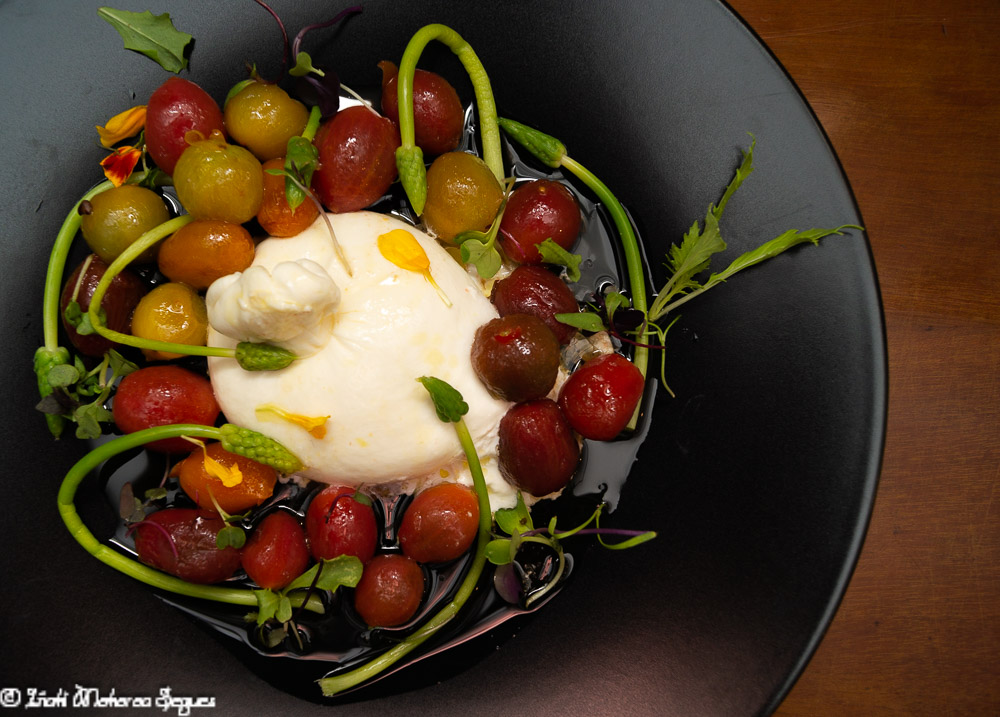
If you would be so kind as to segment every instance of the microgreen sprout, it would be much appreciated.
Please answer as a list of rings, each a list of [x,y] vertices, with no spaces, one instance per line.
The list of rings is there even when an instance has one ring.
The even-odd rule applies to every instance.
[[[459,245],[462,262],[466,264],[471,264],[475,266],[480,277],[485,280],[493,278],[502,266],[502,258],[496,246],[496,241],[502,219],[513,183],[513,179],[505,179],[504,197],[496,215],[489,229],[485,232],[474,230],[466,231],[459,234],[454,238],[454,243]]]

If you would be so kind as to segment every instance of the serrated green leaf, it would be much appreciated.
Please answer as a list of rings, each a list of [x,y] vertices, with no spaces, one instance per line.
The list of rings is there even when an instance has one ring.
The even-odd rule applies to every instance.
[[[416,379],[423,385],[430,395],[433,401],[437,415],[441,421],[457,423],[468,412],[469,407],[459,391],[446,382],[435,377],[424,376]]]
[[[544,263],[553,264],[565,267],[567,272],[567,277],[569,281],[574,283],[579,281],[581,277],[580,266],[582,262],[582,256],[577,254],[570,253],[549,237],[536,246]]]
[[[168,71],[178,73],[189,65],[184,51],[193,38],[189,34],[178,31],[174,26],[167,12],[156,17],[149,11],[138,13],[106,7],[100,7],[97,14],[114,27],[124,41],[124,47],[150,57]]]

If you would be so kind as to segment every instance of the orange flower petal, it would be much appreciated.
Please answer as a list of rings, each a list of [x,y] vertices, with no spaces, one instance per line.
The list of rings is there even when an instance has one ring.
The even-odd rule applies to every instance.
[[[96,126],[103,146],[109,148],[120,141],[138,134],[144,127],[146,115],[146,106],[136,106],[118,114],[108,120],[105,126]]]
[[[141,150],[130,146],[124,146],[117,149],[100,162],[102,168],[107,179],[113,183],[115,187],[119,187],[126,182],[142,155]]]

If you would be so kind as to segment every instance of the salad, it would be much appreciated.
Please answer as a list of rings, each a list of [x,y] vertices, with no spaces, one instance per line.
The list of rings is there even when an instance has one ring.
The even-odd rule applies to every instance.
[[[99,444],[68,473],[59,494],[59,510],[84,549],[113,567],[167,591],[240,606],[261,648],[310,652],[309,613],[349,622],[373,639],[361,659],[336,667],[319,683],[325,695],[337,694],[376,677],[432,642],[458,621],[479,586],[487,583],[503,601],[526,608],[550,597],[568,571],[562,541],[589,533],[617,548],[635,546],[653,533],[600,528],[601,504],[580,525],[536,527],[531,504],[564,491],[579,465],[581,439],[612,441],[635,428],[654,350],[663,343],[675,308],[740,271],[791,247],[847,228],[787,232],[702,280],[712,255],[725,248],[718,224],[728,199],[752,170],[753,143],[726,191],[667,257],[671,277],[650,302],[633,225],[611,192],[554,138],[497,116],[485,70],[458,32],[436,24],[418,30],[395,66],[385,61],[381,113],[362,100],[343,107],[335,74],[313,66],[299,35],[291,46],[290,69],[314,94],[309,104],[293,99],[279,83],[254,76],[234,87],[221,107],[192,82],[171,76],[142,106],[116,114],[99,132],[110,153],[103,164],[108,181],[83,194],[55,241],[45,294],[45,344],[34,357],[44,409],[51,431],[95,440],[113,425],[119,437]],[[100,544],[75,514],[74,493],[88,472],[136,447],[166,458],[158,484],[125,483],[121,508],[135,555]],[[572,252],[578,240],[584,192],[603,205],[622,248],[628,281],[577,296],[581,256]],[[467,113],[443,79],[416,68],[422,49],[435,40],[453,49],[473,79],[480,133],[467,132]],[[142,25],[155,47],[133,48],[163,58],[183,58],[185,41],[168,20],[104,9],[107,19],[126,32]],[[526,156],[574,177],[530,181],[509,176],[500,131]],[[79,230],[92,253],[64,279],[66,256]],[[60,345],[59,320],[76,356]],[[448,586],[431,601],[431,584]],[[378,404],[391,385],[391,405]]]

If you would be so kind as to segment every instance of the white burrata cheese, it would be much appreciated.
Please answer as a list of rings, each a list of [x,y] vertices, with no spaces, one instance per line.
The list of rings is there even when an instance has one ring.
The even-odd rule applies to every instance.
[[[248,281],[237,275],[222,278],[209,290],[210,345],[233,346],[241,339],[264,340],[296,350],[308,347],[310,353],[280,371],[245,372],[233,359],[209,358],[209,373],[216,396],[229,422],[259,431],[281,442],[305,464],[301,476],[326,483],[363,485],[408,481],[411,489],[426,483],[454,480],[472,484],[453,425],[437,418],[430,396],[417,378],[436,375],[458,389],[470,407],[465,421],[482,457],[494,508],[513,505],[516,493],[501,476],[496,462],[497,427],[509,404],[491,397],[473,371],[470,355],[475,330],[498,315],[478,284],[434,239],[398,219],[370,212],[328,215],[352,272],[351,276],[339,259],[323,219],[293,238],[270,238],[258,245]],[[450,302],[450,306],[423,273],[398,267],[380,253],[378,237],[396,229],[409,231],[430,259],[430,275]],[[305,417],[327,418],[321,438],[279,412]],[[299,322],[286,334],[279,328],[281,312]],[[239,317],[241,301],[251,316],[242,324]]]

